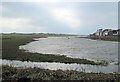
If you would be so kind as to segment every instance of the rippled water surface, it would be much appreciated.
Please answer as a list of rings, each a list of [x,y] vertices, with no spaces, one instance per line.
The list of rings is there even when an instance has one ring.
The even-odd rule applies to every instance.
[[[20,62],[20,63],[16,61],[12,63],[11,61],[11,63],[17,66],[23,66],[38,67],[46,69],[55,70],[59,69],[64,70],[74,70],[78,71],[93,72],[102,72],[107,73],[114,72],[118,72],[118,65],[113,64],[116,63],[118,63],[118,42],[109,41],[93,40],[83,38],[69,37],[52,37],[48,38],[42,38],[36,39],[37,41],[32,42],[25,45],[21,45],[20,48],[21,49],[25,49],[27,51],[34,53],[34,52],[46,54],[65,55],[68,57],[75,58],[83,58],[91,60],[101,60],[105,61],[109,63],[108,66],[97,66],[93,65],[77,64],[73,64],[55,63],[42,62],[37,63],[29,62]],[[3,61],[6,62],[8,61]]]
[[[98,66],[94,65],[80,64],[74,64],[76,63],[72,64],[58,63],[52,62],[54,63],[42,62],[31,62],[23,61],[25,62],[13,60],[12,61],[8,60],[2,60],[2,64],[5,65],[13,66],[18,67],[23,67],[24,68],[29,67],[34,68],[35,67],[44,69],[55,70],[59,70],[57,69],[64,70],[73,70],[83,72],[94,72],[98,73],[101,72],[105,73],[118,72],[118,66],[113,64],[109,64],[108,66]]]
[[[48,38],[44,38],[36,39],[39,41],[32,42],[26,45],[20,46],[20,49],[24,49],[30,52],[34,52],[46,54],[54,54],[65,55],[69,57],[76,58],[83,58],[93,60],[103,60],[109,62],[118,62],[118,42],[109,41],[93,40],[81,38],[69,37],[70,38],[66,37],[52,37]]]

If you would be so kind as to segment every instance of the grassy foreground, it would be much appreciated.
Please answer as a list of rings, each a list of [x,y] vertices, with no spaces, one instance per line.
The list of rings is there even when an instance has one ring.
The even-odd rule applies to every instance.
[[[42,62],[53,62],[68,63],[73,63],[84,64],[99,65],[103,65],[106,63],[102,62],[98,62],[90,61],[85,59],[71,58],[67,57],[63,55],[64,56],[57,55],[47,54],[43,54],[33,53],[25,52],[24,50],[20,50],[19,47],[20,45],[24,45],[32,41],[34,41],[33,38],[44,38],[54,36],[71,36],[69,35],[59,35],[53,34],[55,35],[51,34],[3,34],[2,37],[2,59],[14,60],[27,61]]]
[[[6,80],[22,80],[28,82],[31,80],[33,81],[36,80],[86,80],[84,81],[89,80],[89,82],[94,82],[92,81],[97,82],[95,81],[99,82],[97,81],[102,82],[108,82],[112,81],[113,82],[112,80],[114,80],[114,82],[119,82],[120,80],[120,74],[116,73],[111,73],[107,74],[101,73],[87,73],[74,71],[70,70],[72,71],[67,70],[65,71],[59,70],[55,71],[37,68],[23,68],[17,67],[19,68],[14,67],[6,66],[1,67],[3,68],[2,75],[3,81]]]

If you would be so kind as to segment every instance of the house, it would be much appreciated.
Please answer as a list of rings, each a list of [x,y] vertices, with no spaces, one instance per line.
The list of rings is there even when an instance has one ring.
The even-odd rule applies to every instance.
[[[117,36],[118,34],[118,30],[112,30],[108,32],[108,35],[111,36]]]
[[[98,31],[94,34],[97,36],[102,36],[102,29],[101,29],[97,30]]]
[[[91,35],[100,37],[105,36],[119,36],[120,38],[120,29],[117,30],[107,29],[102,30],[104,29],[100,29],[98,30],[94,33]]]
[[[114,36],[117,36],[118,35],[118,31],[116,30],[114,30],[112,31]]]
[[[109,32],[113,30],[111,29],[105,29],[104,31],[103,29],[102,36],[107,36],[111,34]]]

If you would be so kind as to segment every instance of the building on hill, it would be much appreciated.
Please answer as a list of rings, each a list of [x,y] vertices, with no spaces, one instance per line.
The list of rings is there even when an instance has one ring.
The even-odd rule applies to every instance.
[[[112,30],[109,32],[109,36],[118,36],[118,32],[120,31],[117,30]]]
[[[97,36],[102,36],[102,29],[101,29],[97,30],[98,31],[94,34]]]
[[[111,29],[106,29],[102,31],[102,36],[109,36],[111,34],[109,32],[113,30]]]
[[[98,30],[94,33],[91,35],[100,37],[105,36],[119,36],[120,38],[120,29],[117,30],[107,29],[102,30],[104,29],[100,29]]]

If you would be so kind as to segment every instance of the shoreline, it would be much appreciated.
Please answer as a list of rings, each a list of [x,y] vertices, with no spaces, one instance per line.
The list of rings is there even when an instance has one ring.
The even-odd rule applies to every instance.
[[[70,58],[63,55],[46,54],[42,54],[36,53],[24,52],[26,51],[22,49],[21,51],[19,48],[19,46],[22,45],[26,45],[26,44],[37,40],[34,40],[35,37],[40,38],[48,37],[51,35],[47,36],[45,36],[41,35],[43,36],[37,35],[39,36],[33,35],[14,35],[10,36],[12,35],[6,35],[8,36],[3,35],[3,43],[2,41],[3,47],[3,54],[2,59],[13,60],[27,61],[36,62],[55,62],[66,63],[70,63],[68,64],[72,63],[83,64],[100,65],[107,65],[107,63],[103,62],[96,62],[85,59],[75,58]]]
[[[83,37],[75,37],[78,38],[84,38],[89,39],[96,40],[109,41],[120,42],[120,38],[119,38],[116,36],[105,36],[101,37],[95,36],[87,36]]]

